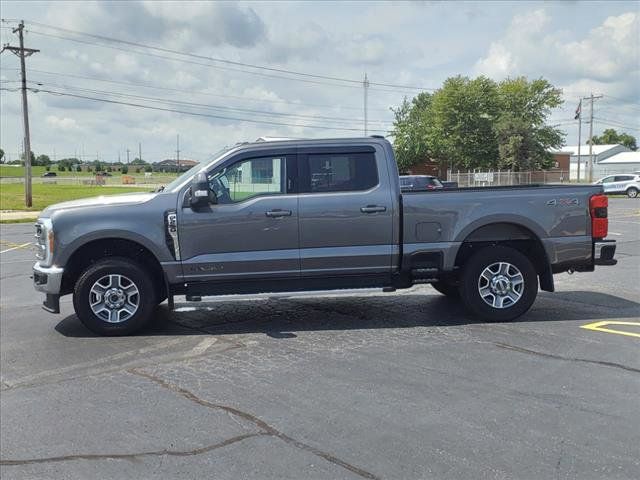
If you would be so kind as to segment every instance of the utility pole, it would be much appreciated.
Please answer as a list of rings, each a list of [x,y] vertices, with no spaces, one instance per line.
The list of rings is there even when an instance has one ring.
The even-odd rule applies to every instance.
[[[129,160],[130,162],[129,157],[130,151],[127,147],[126,154],[127,152],[127,164],[129,164]]]
[[[581,137],[582,115],[582,97],[579,103],[578,109],[576,113],[576,116],[579,121],[578,136],[578,151],[577,156],[578,154],[577,171],[577,181],[579,184],[580,180],[581,156]]]
[[[368,78],[367,73],[365,73],[363,84],[364,98],[364,136],[368,136],[368,91],[370,84]]]
[[[593,140],[592,142],[593,134],[593,120],[594,100],[598,99],[603,97],[603,95],[594,96],[592,92],[589,97],[584,98],[590,100],[590,110],[589,143],[589,163],[588,182],[592,184],[593,178],[593,157],[592,150]]]
[[[179,134],[177,134],[177,143],[176,154],[177,170],[179,173],[180,169],[180,158],[179,153],[180,155],[179,142]]]
[[[141,160],[142,160],[141,147],[141,142],[139,142],[139,157],[137,157]]]
[[[9,46],[8,44],[4,45],[1,51],[8,50],[20,57],[21,69],[21,79],[22,101],[23,114],[24,136],[25,180],[25,206],[32,207],[31,157],[30,136],[28,113],[27,88],[25,58],[35,53],[39,52],[39,50],[26,48],[24,46],[24,39],[23,35],[24,25],[24,21],[21,21],[18,27],[13,29],[13,33],[18,33],[20,46],[18,47]]]

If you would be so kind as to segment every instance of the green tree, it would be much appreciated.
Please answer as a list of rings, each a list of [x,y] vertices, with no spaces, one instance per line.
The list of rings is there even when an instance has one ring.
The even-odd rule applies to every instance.
[[[127,165],[123,165],[121,169],[121,173],[123,174],[127,174],[128,172],[128,167]]]
[[[548,150],[562,146],[565,135],[558,129],[544,124],[553,109],[562,105],[561,91],[557,89],[546,80],[540,78],[529,82],[524,76],[513,79],[507,79],[499,83],[499,91],[500,113],[495,124],[495,131],[497,138],[499,154],[498,168],[507,168],[513,170],[547,169],[553,165],[553,156]]]
[[[394,148],[401,171],[413,165],[430,160],[439,162],[441,174],[447,168],[508,168],[518,170],[529,168],[548,168],[553,160],[547,150],[562,146],[563,136],[561,131],[545,124],[552,110],[562,103],[560,92],[544,79],[529,81],[525,78],[508,79],[499,83],[482,76],[474,79],[458,76],[447,79],[440,88],[432,94],[422,93],[409,102],[406,98],[398,109],[393,109],[395,117],[392,133],[394,140]]]
[[[432,106],[433,126],[428,132],[433,157],[443,165],[447,165],[453,168],[488,168],[494,164],[498,156],[498,147],[493,127],[499,112],[497,83],[483,76],[471,80],[467,77],[457,76],[446,80],[441,88],[434,93]]]
[[[47,166],[51,164],[52,163],[49,156],[42,154],[38,156],[37,156],[33,165],[42,166]]]
[[[31,161],[31,165],[35,165],[36,157],[33,151],[30,152]],[[21,152],[20,158],[21,164],[24,165],[25,160],[25,156],[24,151],[22,154]]]
[[[601,136],[594,136],[592,140],[594,144],[621,144],[634,151],[638,150],[637,149],[637,142],[635,137],[629,134],[623,132],[619,134],[615,129],[605,129]]]
[[[3,149],[1,147],[0,150],[0,163],[4,163],[4,159],[5,153]]]
[[[402,173],[412,166],[430,159],[430,152],[427,132],[429,128],[428,122],[430,118],[432,95],[423,91],[409,102],[405,97],[401,106],[392,110],[395,116],[393,133],[395,154],[399,169]]]
[[[76,172],[82,172],[82,167],[78,164],[76,167]]]
[[[148,163],[143,160],[139,158],[136,157],[131,163],[133,165],[145,165]]]
[[[103,167],[101,163],[98,161],[97,160],[94,164],[95,166],[95,170],[96,172],[100,172],[103,171]]]

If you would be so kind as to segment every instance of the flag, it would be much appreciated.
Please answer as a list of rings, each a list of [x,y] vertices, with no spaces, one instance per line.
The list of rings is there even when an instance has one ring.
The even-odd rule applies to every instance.
[[[580,102],[577,108],[575,113],[574,120],[576,120],[580,118],[581,116],[581,106],[582,102],[580,99]]]

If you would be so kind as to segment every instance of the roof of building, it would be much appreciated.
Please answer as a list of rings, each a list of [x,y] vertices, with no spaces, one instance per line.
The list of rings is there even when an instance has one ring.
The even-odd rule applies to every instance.
[[[623,146],[619,144],[613,144],[597,145],[593,144],[592,151],[594,155],[599,155],[607,151],[617,147]],[[562,147],[561,152],[569,152],[573,155],[578,155],[578,146],[576,145],[574,146],[568,146]],[[585,144],[580,146],[580,155],[582,156],[589,155],[589,145]]]
[[[177,165],[177,160],[175,159],[167,159],[157,162],[155,162],[155,165]],[[180,159],[180,164],[184,166],[197,164],[198,162],[193,160],[187,159]]]
[[[640,151],[629,151],[625,152],[621,152],[599,162],[599,164],[632,164],[636,163],[640,166]]]

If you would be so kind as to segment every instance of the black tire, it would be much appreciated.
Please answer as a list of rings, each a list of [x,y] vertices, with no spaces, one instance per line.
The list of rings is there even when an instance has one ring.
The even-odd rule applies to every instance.
[[[439,281],[430,284],[436,290],[442,294],[448,297],[455,298],[459,298],[460,292],[458,286],[448,283],[444,281]]]
[[[460,296],[465,306],[474,314],[486,320],[499,322],[513,320],[524,314],[532,305],[537,295],[538,287],[538,281],[536,271],[531,261],[523,254],[512,248],[500,246],[485,247],[472,256],[464,265],[460,288]],[[515,301],[500,295],[489,293],[485,296],[486,302],[480,292],[481,284],[486,287],[483,292],[491,292],[490,283],[484,276],[481,281],[481,276],[486,269],[496,265],[502,262],[511,264],[515,269],[509,269],[510,274],[516,273],[516,269],[520,272],[524,286],[509,286],[507,292],[520,293],[520,297]],[[495,297],[500,297],[506,300],[507,306],[500,308],[491,305],[487,302],[500,302]],[[518,281],[514,279],[513,285]]]
[[[639,192],[637,191],[639,190],[634,187],[631,187],[627,189],[626,193],[629,198],[637,198]]]
[[[110,257],[89,266],[79,277],[74,287],[73,301],[75,312],[83,324],[94,333],[107,336],[118,336],[131,334],[139,330],[148,323],[158,302],[154,282],[145,268],[130,258],[118,257]],[[90,299],[91,292],[96,283],[110,274],[124,276],[124,283],[129,286],[128,280],[137,288],[137,294],[132,294],[132,302],[137,303],[137,309],[131,314],[125,311],[125,319],[116,323],[111,323],[97,315],[92,309]],[[108,310],[103,310],[102,315],[109,316]],[[103,300],[107,300],[105,295]]]

